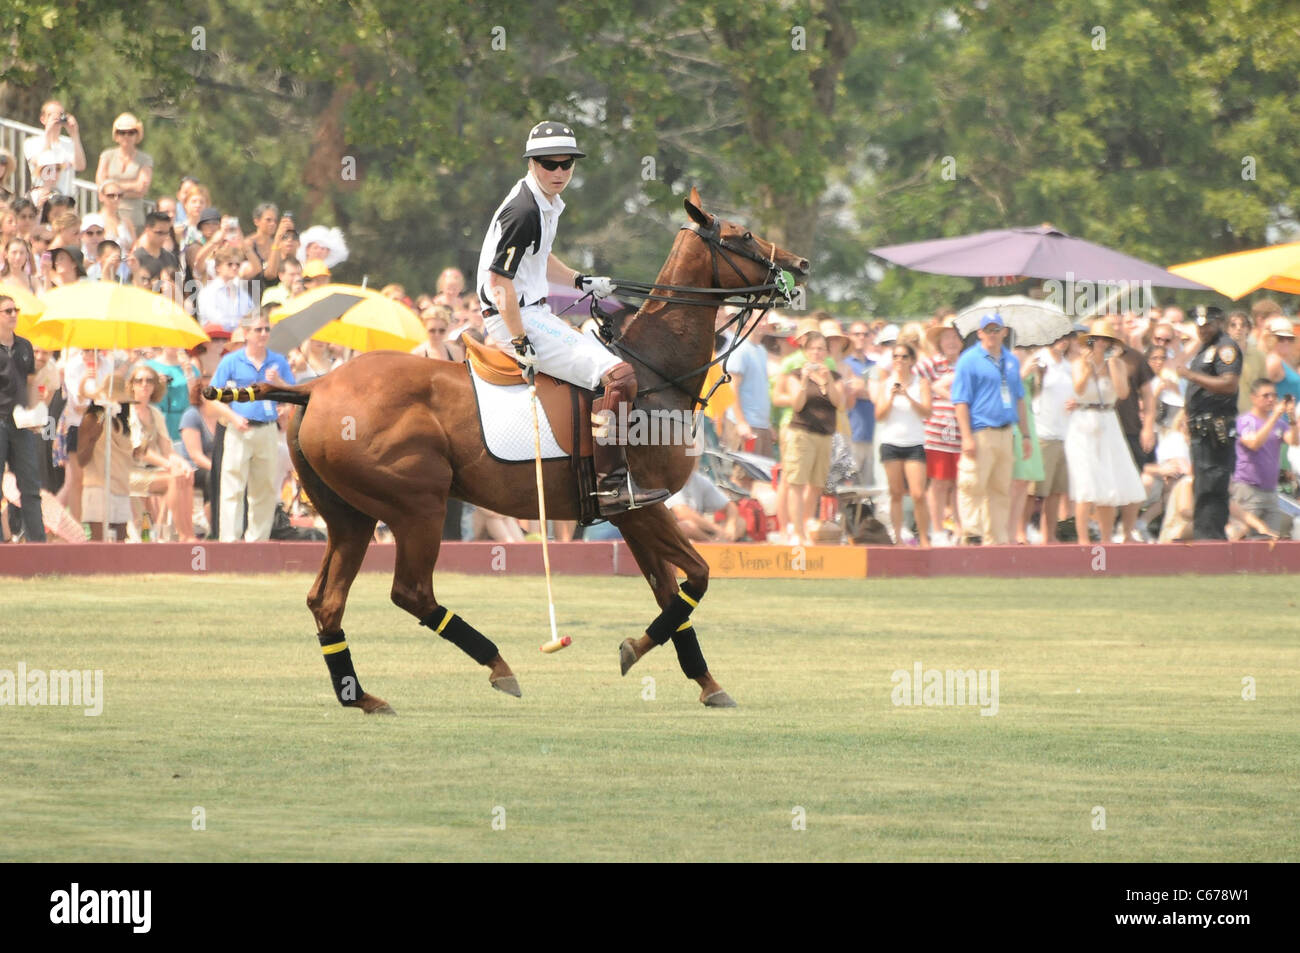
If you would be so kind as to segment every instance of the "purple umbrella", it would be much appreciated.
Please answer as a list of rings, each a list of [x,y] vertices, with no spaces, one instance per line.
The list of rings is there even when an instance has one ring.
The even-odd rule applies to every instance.
[[[993,277],[1015,275],[1041,279],[1082,282],[1148,282],[1154,286],[1204,291],[1212,290],[1205,286],[1173,274],[1160,267],[1069,235],[1049,225],[1035,227],[992,230],[959,237],[872,248],[872,253],[898,265],[924,272],[965,277]]]

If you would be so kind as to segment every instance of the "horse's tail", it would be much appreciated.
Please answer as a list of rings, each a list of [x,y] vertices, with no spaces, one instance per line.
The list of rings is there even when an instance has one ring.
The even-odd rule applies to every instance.
[[[316,378],[299,385],[273,384],[266,382],[256,383],[247,387],[211,387],[205,388],[202,395],[205,399],[227,403],[267,400],[304,406],[308,404],[313,389],[321,378]]]

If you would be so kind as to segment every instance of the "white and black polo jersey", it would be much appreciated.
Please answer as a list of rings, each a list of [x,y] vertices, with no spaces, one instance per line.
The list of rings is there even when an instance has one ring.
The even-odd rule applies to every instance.
[[[513,280],[521,308],[546,298],[548,290],[547,264],[555,237],[559,217],[566,205],[560,196],[548,199],[530,174],[519,180],[494,214],[481,250],[477,271],[477,291],[485,309],[495,307],[488,283],[490,272]]]

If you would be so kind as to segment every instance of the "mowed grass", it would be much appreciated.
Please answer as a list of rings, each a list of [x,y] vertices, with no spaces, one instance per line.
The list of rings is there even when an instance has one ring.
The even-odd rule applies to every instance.
[[[549,636],[543,578],[438,576],[439,597],[496,641],[522,681],[519,701],[491,690],[482,668],[389,604],[387,576],[366,573],[353,588],[345,626],[363,686],[394,704],[398,718],[367,717],[336,705],[304,603],[306,575],[81,578],[5,581],[0,616],[0,668],[103,669],[105,706],[99,718],[68,708],[0,707],[0,861],[558,861],[567,860],[726,861],[874,860],[1271,861],[1300,859],[1300,668],[1294,580],[1285,577],[1035,580],[716,581],[695,616],[710,666],[742,707],[706,711],[666,646],[619,677],[616,646],[652,616],[650,593],[639,578],[557,578],[559,623],[575,644],[551,657],[537,651]],[[998,670],[998,713],[981,717],[979,707],[894,706],[891,672],[927,668]],[[1256,699],[1242,699],[1246,677],[1254,678]],[[202,808],[206,830],[193,830],[194,808]]]

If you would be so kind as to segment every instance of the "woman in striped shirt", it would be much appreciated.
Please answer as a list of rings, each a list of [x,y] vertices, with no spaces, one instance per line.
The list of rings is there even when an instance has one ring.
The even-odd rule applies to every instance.
[[[924,332],[932,354],[917,363],[916,373],[931,383],[931,412],[925,423],[925,448],[930,500],[929,510],[935,535],[941,534],[946,524],[945,509],[951,512],[950,539],[960,539],[962,535],[956,496],[957,464],[961,454],[961,439],[950,394],[957,359],[962,349],[961,336],[947,319],[943,324],[932,326]]]

